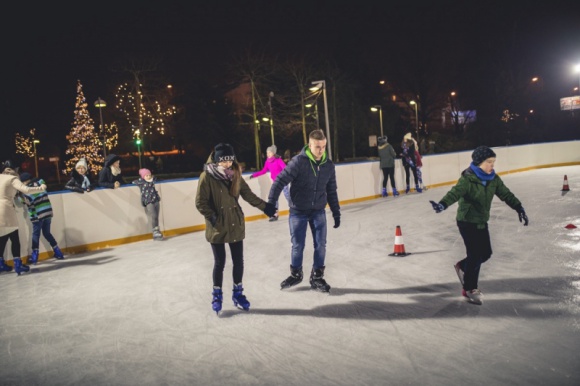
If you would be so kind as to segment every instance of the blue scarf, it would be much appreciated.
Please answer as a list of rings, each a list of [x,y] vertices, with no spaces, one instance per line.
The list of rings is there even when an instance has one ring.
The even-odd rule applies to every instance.
[[[495,170],[494,170],[489,174],[485,173],[479,166],[476,166],[473,162],[470,164],[470,168],[482,182],[482,185],[486,186],[487,182],[493,180],[495,177]]]

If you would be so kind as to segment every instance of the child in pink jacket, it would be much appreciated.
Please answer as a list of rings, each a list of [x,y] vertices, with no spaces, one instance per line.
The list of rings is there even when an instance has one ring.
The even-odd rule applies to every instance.
[[[275,153],[277,153],[277,149],[276,145],[271,145],[273,146],[268,147],[266,151],[267,157],[263,169],[254,173],[250,177],[250,179],[261,176],[269,171],[272,181],[274,181],[280,172],[284,169],[286,165],[280,156]],[[285,197],[289,202],[289,186],[285,186],[283,192]],[[269,221],[278,221],[278,212],[277,210],[275,216],[271,217]],[[278,202],[276,202],[276,209],[278,209]]]

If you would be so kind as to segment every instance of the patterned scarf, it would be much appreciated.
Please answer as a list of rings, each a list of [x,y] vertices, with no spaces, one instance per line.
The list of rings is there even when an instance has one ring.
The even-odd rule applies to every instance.
[[[234,171],[230,169],[226,169],[214,163],[210,163],[205,165],[205,170],[209,175],[218,180],[229,182],[233,181],[232,180],[234,175]]]

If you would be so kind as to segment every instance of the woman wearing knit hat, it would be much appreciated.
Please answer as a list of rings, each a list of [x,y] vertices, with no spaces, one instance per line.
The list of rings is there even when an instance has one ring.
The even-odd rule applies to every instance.
[[[155,187],[156,178],[154,177],[149,169],[143,168],[139,170],[140,178],[131,182],[133,184],[139,186],[141,195],[141,203],[145,210],[150,228],[153,236],[153,240],[163,240],[163,235],[160,231],[159,226],[160,196]]]
[[[286,164],[277,153],[277,149],[276,145],[272,145],[266,149],[267,158],[265,163],[263,169],[254,173],[250,177],[250,179],[261,176],[269,171],[271,180],[275,181],[279,173],[285,168]],[[278,220],[278,202],[276,202],[276,214],[268,221],[274,221]],[[285,185],[283,192],[287,200],[289,200],[289,187]]]
[[[467,257],[453,265],[463,287],[462,294],[470,303],[482,305],[482,294],[478,287],[478,281],[481,265],[491,257],[492,250],[489,232],[487,223],[490,217],[490,211],[492,200],[496,196],[517,212],[520,221],[524,226],[528,226],[528,218],[521,203],[507,187],[493,169],[496,158],[494,151],[486,146],[479,146],[472,154],[472,162],[468,168],[463,171],[456,185],[438,202],[430,201],[436,213],[440,213],[454,203],[459,202],[456,218],[458,228],[465,244]]]
[[[244,310],[249,310],[250,304],[243,292],[243,286],[242,282],[244,270],[243,247],[243,241],[245,237],[245,217],[238,200],[240,196],[251,205],[263,211],[268,217],[272,217],[276,211],[275,206],[266,202],[254,194],[241,175],[241,168],[236,159],[233,147],[226,143],[219,143],[210,155],[199,178],[196,199],[196,208],[205,217],[206,239],[210,244],[212,249],[214,260],[213,275],[212,310],[219,314],[222,308],[223,296],[222,288],[224,267],[226,262],[226,254],[225,243],[229,244],[233,266],[233,294],[232,299],[235,306]]]
[[[416,141],[412,138],[412,134],[410,132],[405,135],[401,144],[402,151],[401,156],[403,165],[405,170],[405,174],[406,188],[405,193],[409,194],[410,190],[410,173],[412,173],[414,178],[415,186],[417,192],[421,193],[422,191],[417,171],[417,167],[416,152],[417,146]]]
[[[83,193],[92,191],[94,187],[93,187],[88,170],[88,166],[85,158],[81,158],[76,164],[74,169],[71,172],[71,179],[66,183],[65,188],[72,191],[79,193]]]

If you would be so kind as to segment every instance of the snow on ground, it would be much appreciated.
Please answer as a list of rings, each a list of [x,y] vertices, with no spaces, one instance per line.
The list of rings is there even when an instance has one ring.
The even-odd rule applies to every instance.
[[[42,261],[27,275],[18,277],[13,273],[0,274],[0,290],[3,294],[0,315],[0,385],[347,385],[580,385],[580,166],[568,166],[505,175],[501,178],[523,203],[531,222],[527,228],[520,224],[516,213],[496,198],[493,204],[490,226],[494,255],[482,268],[479,285],[485,296],[482,307],[465,302],[452,264],[464,256],[464,246],[454,221],[457,205],[435,215],[428,200],[439,200],[450,187],[432,188],[423,193],[376,199],[343,206],[341,228],[328,230],[326,279],[332,287],[330,295],[311,291],[306,280],[294,289],[280,291],[279,284],[289,274],[290,246],[287,216],[274,223],[263,220],[247,222],[244,287],[252,305],[249,313],[235,309],[230,299],[231,263],[228,257],[224,279],[224,309],[220,318],[211,309],[212,253],[202,231],[170,238],[162,242],[146,241],[66,257],[65,261]],[[392,257],[396,225],[401,225],[407,257]],[[312,246],[305,250],[305,272],[312,263]],[[568,176],[570,192],[561,192],[564,175]],[[575,224],[579,229],[565,229],[566,224]]]

